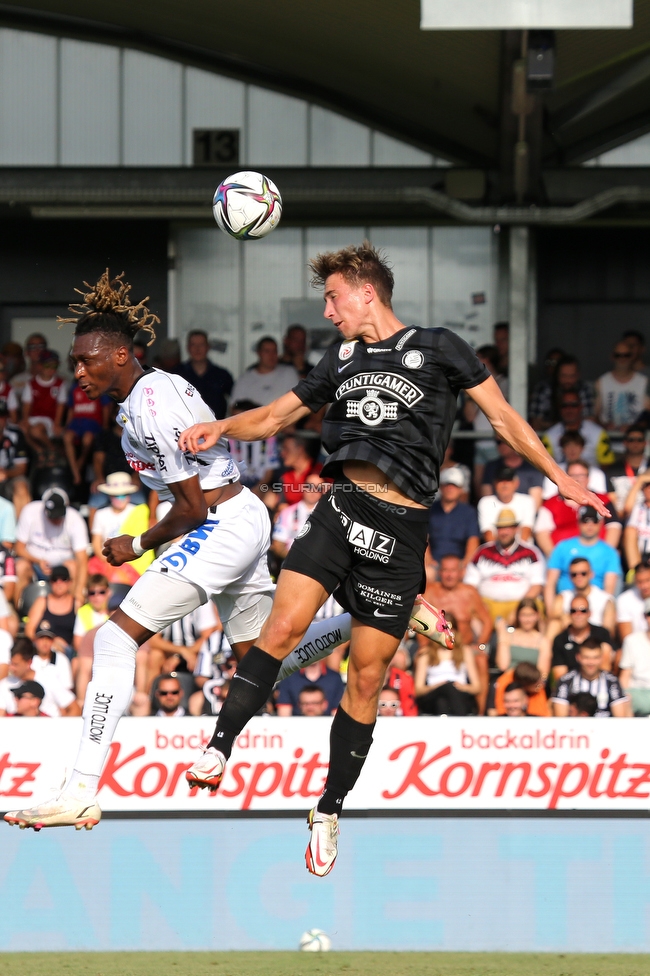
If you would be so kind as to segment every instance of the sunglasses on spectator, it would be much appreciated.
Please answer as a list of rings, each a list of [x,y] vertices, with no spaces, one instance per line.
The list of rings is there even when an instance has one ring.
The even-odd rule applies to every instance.
[[[571,570],[570,575],[571,578],[587,576],[589,575],[589,571],[572,571]]]
[[[589,609],[587,608],[571,608],[570,611],[571,614],[585,614],[589,613]]]
[[[639,434],[637,435],[628,435],[624,438],[626,442],[632,442],[645,443],[645,437]]]
[[[173,695],[178,695],[181,693],[180,690],[158,690],[157,694],[161,697]]]
[[[378,702],[378,706],[382,708],[397,708],[401,705],[399,701],[380,701]]]
[[[106,589],[92,589],[87,591],[89,596],[98,595],[104,595],[108,592],[107,591]]]

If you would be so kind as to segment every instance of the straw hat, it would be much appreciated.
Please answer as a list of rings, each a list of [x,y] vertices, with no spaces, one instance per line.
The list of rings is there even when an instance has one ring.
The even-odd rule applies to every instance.
[[[116,472],[108,475],[106,483],[99,485],[98,490],[108,495],[114,496],[131,494],[135,493],[138,489],[132,482],[128,472]]]

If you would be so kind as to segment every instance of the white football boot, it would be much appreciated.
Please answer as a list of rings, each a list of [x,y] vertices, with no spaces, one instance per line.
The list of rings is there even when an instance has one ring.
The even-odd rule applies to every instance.
[[[307,821],[311,835],[305,854],[307,870],[318,877],[325,877],[333,868],[338,852],[339,819],[337,814],[328,815],[320,812],[314,807],[309,813]]]
[[[186,779],[189,787],[207,788],[212,793],[216,793],[221,782],[225,770],[226,760],[224,756],[212,746],[203,751],[202,755],[186,772]]]
[[[45,827],[74,826],[78,831],[85,827],[88,831],[100,822],[102,814],[98,803],[94,800],[90,803],[60,792],[59,794],[51,799],[31,808],[9,812],[4,815],[4,820],[11,825],[17,825],[22,829],[31,828],[37,831]]]
[[[416,598],[409,622],[409,628],[416,633],[424,635],[429,639],[451,650],[454,645],[454,635],[446,618],[443,610],[439,610],[431,605],[421,595]]]

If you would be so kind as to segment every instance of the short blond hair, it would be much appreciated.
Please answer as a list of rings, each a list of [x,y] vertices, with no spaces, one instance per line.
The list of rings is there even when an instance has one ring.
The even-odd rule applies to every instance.
[[[381,303],[392,309],[392,296],[394,285],[394,277],[384,254],[373,246],[367,239],[359,246],[351,245],[338,251],[319,254],[309,264],[312,274],[311,283],[313,287],[324,287],[327,278],[333,274],[340,274],[351,286],[358,287],[366,283],[372,284]]]

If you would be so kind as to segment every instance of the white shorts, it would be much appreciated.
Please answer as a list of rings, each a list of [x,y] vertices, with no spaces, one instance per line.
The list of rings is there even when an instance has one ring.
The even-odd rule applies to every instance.
[[[270,521],[266,506],[245,486],[236,496],[217,506],[216,514],[209,513],[204,524],[173,543],[145,572],[128,593],[120,607],[127,615],[154,633],[189,613],[212,597],[227,635],[229,621],[258,604],[263,595],[272,594],[275,588],[268,571],[267,554],[270,543]]]

